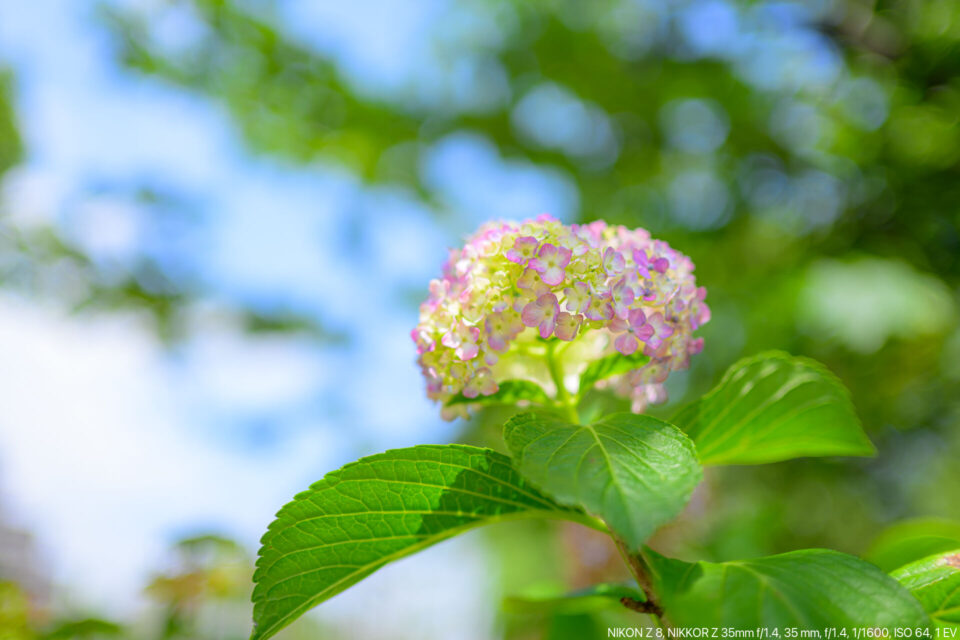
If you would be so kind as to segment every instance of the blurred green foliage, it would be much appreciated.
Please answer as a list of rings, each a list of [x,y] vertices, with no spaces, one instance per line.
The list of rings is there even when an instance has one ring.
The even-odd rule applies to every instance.
[[[22,143],[16,123],[16,119],[12,104],[12,78],[10,72],[0,67],[0,174],[12,167],[20,160],[23,152]]]

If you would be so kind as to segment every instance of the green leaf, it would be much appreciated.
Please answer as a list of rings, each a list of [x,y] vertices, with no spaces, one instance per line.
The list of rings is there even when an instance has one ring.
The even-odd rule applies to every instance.
[[[461,392],[446,402],[446,406],[462,404],[497,405],[513,405],[522,400],[537,404],[551,404],[551,398],[540,386],[532,382],[524,380],[508,380],[500,383],[498,391],[488,396],[478,396],[474,398],[467,398]]]
[[[697,402],[681,411],[674,420],[694,441],[703,464],[760,464],[807,456],[871,456],[876,451],[863,431],[847,390],[835,376],[817,362],[779,352],[767,352],[735,363],[725,374],[717,386]]]
[[[649,356],[644,355],[642,351],[638,351],[628,356],[617,353],[594,361],[589,364],[580,378],[578,393],[582,395],[593,386],[596,382],[640,368],[647,364],[650,360]]]
[[[938,626],[948,628],[960,628],[960,548],[956,548],[948,552],[936,554],[905,566],[891,574],[918,599],[933,620]]]
[[[720,563],[689,563],[667,558],[645,549],[643,555],[651,567],[656,591],[668,622],[679,627],[728,627],[743,629],[794,627],[804,629],[875,627],[890,629],[898,627],[929,628],[930,621],[919,602],[894,580],[874,566],[853,556],[829,550],[809,549],[749,560]]]
[[[373,455],[331,472],[282,508],[262,539],[254,580],[254,630],[252,639],[266,639],[314,606],[346,589],[386,564],[479,525],[522,517],[566,518],[596,527],[592,519],[577,511],[561,507],[532,487],[513,468],[509,458],[492,450],[460,445],[425,445]]]
[[[552,592],[509,597],[504,600],[504,609],[511,613],[559,613],[567,615],[586,613],[612,607],[621,607],[621,598],[629,598],[642,602],[646,599],[644,594],[635,588],[622,584],[602,583],[588,588],[566,593]]]
[[[74,620],[63,622],[57,625],[42,637],[46,640],[79,640],[85,638],[96,638],[119,637],[125,636],[125,629],[117,624],[106,620],[95,618],[85,618],[87,619]],[[12,638],[20,637],[15,634]]]
[[[521,473],[561,502],[578,506],[601,518],[632,548],[637,549],[656,528],[674,518],[683,508],[702,476],[693,445],[685,435],[672,425],[651,417],[626,413],[612,415],[590,425],[574,425],[544,414],[526,413],[511,418],[505,425],[504,438]]]
[[[867,560],[888,572],[925,557],[960,547],[960,522],[935,518],[920,518],[897,523],[885,530],[877,537],[863,556]]]

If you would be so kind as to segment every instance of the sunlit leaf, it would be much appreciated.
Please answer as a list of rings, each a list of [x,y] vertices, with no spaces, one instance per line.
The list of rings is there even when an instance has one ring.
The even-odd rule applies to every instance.
[[[498,391],[488,396],[478,396],[474,398],[467,398],[461,392],[449,400],[445,405],[449,406],[467,403],[481,405],[513,405],[520,401],[525,401],[535,404],[551,404],[551,398],[540,386],[532,382],[523,380],[508,380],[500,383]]]
[[[919,600],[934,622],[941,627],[960,628],[960,547],[947,552],[935,554],[894,571],[891,575],[895,578]]]
[[[875,449],[863,431],[847,390],[835,376],[817,362],[779,352],[768,352],[736,362],[725,374],[719,384],[701,399],[680,412],[674,420],[695,442],[703,464],[760,464],[807,456],[867,456],[875,454]]]
[[[101,639],[109,637],[121,637],[125,635],[124,628],[110,621],[94,618],[88,618],[79,620],[69,621],[58,624],[44,636],[46,640],[81,640],[86,638],[95,639]]]
[[[526,413],[511,418],[505,425],[504,438],[521,473],[561,502],[578,506],[599,517],[633,548],[637,548],[656,528],[674,518],[683,508],[702,476],[693,446],[689,439],[674,426],[651,417],[624,413],[609,416],[589,425],[575,425],[544,414]]]
[[[643,553],[653,570],[655,587],[667,620],[677,627],[712,627],[742,629],[785,627],[804,629],[901,628],[929,628],[930,621],[919,602],[894,580],[874,566],[853,556],[829,550],[809,549],[749,560],[719,563],[689,563],[663,557],[648,550]]]
[[[373,455],[333,471],[282,508],[264,536],[254,577],[254,640],[267,638],[314,606],[350,587],[386,564],[479,525],[523,517],[564,518],[589,524],[593,522],[578,511],[561,507],[532,487],[514,470],[508,457],[491,450],[461,445],[425,445]]]
[[[594,361],[589,364],[580,378],[579,393],[583,394],[598,382],[616,375],[623,374],[642,367],[650,361],[649,357],[640,351],[628,356],[617,353]]]
[[[635,588],[622,584],[603,583],[573,592],[523,595],[507,597],[504,601],[504,610],[514,613],[561,613],[566,615],[589,612],[621,605],[621,599],[628,598],[641,602],[645,600],[644,594]]]
[[[944,552],[960,547],[960,522],[950,520],[933,518],[923,518],[900,522],[884,530],[874,541],[863,557],[885,571],[892,571],[907,564],[939,552]]]

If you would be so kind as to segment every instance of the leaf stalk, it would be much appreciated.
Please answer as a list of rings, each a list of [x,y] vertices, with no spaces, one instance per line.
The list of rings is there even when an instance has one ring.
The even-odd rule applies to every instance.
[[[547,345],[546,354],[546,361],[551,378],[557,389],[557,400],[558,408],[575,424],[580,424],[579,415],[576,407],[577,403],[576,398],[572,397],[565,386],[564,379],[563,366],[561,360],[555,355],[556,343],[551,341]]]

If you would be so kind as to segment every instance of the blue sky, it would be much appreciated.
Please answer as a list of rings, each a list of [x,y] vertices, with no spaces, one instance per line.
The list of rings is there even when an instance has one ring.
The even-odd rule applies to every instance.
[[[0,294],[0,386],[8,395],[0,425],[0,493],[6,517],[34,532],[53,577],[65,587],[66,600],[124,614],[139,605],[139,590],[149,570],[161,563],[167,543],[179,535],[213,528],[235,536],[252,549],[276,509],[304,486],[345,461],[383,448],[449,440],[456,432],[424,398],[408,334],[417,313],[397,292],[425,286],[439,270],[447,247],[487,217],[573,213],[577,197],[564,177],[500,159],[495,148],[476,138],[454,137],[438,145],[424,171],[456,216],[442,229],[410,194],[390,189],[363,190],[351,176],[332,166],[291,166],[249,155],[220,106],[154,81],[128,75],[113,64],[108,42],[91,17],[91,3],[40,0],[28,3],[0,2],[0,60],[16,69],[17,107],[27,148],[27,161],[6,178],[2,207],[6,222],[24,228],[53,227],[109,270],[142,251],[151,251],[200,281],[206,298],[196,309],[192,338],[171,352],[159,346],[146,322],[135,314],[72,316],[53,300],[28,300],[11,293]],[[329,616],[351,619],[366,593],[392,592],[395,606],[369,626],[418,630],[418,620],[476,619],[472,626],[442,629],[420,636],[473,637],[464,628],[483,634],[492,617],[479,598],[465,598],[452,610],[447,594],[397,593],[425,565],[434,577],[445,570],[461,594],[484,582],[475,544],[469,540],[401,565],[329,608]],[[351,46],[358,29],[382,29],[343,11],[311,18],[329,31],[301,33],[381,85],[410,71],[396,54],[443,5],[424,5],[422,17],[388,2],[379,10],[406,20],[390,22],[392,38],[373,52]],[[120,197],[90,194],[90,183],[133,184],[144,180],[175,190],[200,210],[200,220],[178,244],[159,242],[142,211]],[[349,337],[347,345],[328,347],[295,337],[248,337],[217,312],[229,304],[294,309],[316,317]],[[173,20],[167,38],[189,37],[189,22]],[[348,222],[359,230],[355,243],[344,242]],[[422,608],[447,608],[448,615],[437,617]],[[298,3],[290,11],[311,11],[309,3]],[[459,553],[456,573],[448,555]]]

